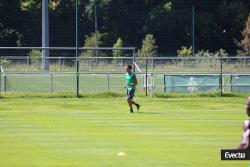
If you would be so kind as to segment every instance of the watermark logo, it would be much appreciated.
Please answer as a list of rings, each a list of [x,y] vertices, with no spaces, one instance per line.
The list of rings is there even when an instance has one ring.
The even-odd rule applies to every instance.
[[[189,80],[189,82],[187,84],[188,88],[187,86],[187,90],[191,93],[195,93],[194,92],[198,91],[198,86],[197,88],[198,84],[192,76]]]
[[[250,150],[221,150],[221,160],[250,160]]]

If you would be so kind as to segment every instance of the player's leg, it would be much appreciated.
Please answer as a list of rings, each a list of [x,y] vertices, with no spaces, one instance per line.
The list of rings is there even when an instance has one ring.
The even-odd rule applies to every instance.
[[[131,101],[131,90],[127,90],[127,101],[130,109],[130,113],[133,113],[133,109]]]
[[[140,107],[140,104],[136,103],[135,101],[131,100],[131,103],[137,107],[137,111],[139,111]]]
[[[132,108],[133,102],[132,100],[134,95],[134,90],[127,90],[127,101],[130,108],[130,112],[133,113],[133,106]]]
[[[140,105],[133,100],[134,94],[135,94],[135,90],[130,90],[129,95],[130,93],[129,97],[131,97],[129,99],[131,104],[136,106],[137,107],[137,111],[139,111],[140,107]]]
[[[130,108],[130,112],[133,113],[132,103],[130,99],[127,99],[128,104]]]

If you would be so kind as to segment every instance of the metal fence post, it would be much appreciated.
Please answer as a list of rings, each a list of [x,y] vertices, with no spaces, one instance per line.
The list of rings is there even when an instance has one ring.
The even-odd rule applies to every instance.
[[[192,55],[195,56],[195,6],[192,6]]]
[[[246,68],[246,56],[244,56],[244,71]]]
[[[145,75],[146,81],[146,90],[145,88],[146,92],[146,96],[148,96],[148,57],[146,57],[146,77]]]
[[[0,92],[2,92],[2,72],[0,72]]]
[[[107,74],[107,89],[109,93],[110,90],[110,74]]]
[[[7,74],[3,74],[3,91],[6,92],[7,92]]]
[[[184,71],[184,61],[185,60],[181,59],[182,63],[182,71]]]
[[[50,73],[50,92],[52,95],[53,91],[53,75],[54,74]]]
[[[47,0],[42,0],[42,47],[49,47],[49,1]],[[42,69],[45,70],[49,70],[49,61],[48,56],[49,58],[49,51],[51,50],[47,49],[42,49]]]
[[[212,58],[213,68],[214,71],[216,67],[215,66],[215,60],[216,59]]]
[[[152,72],[154,72],[154,58],[152,58]]]
[[[151,78],[150,83],[151,81],[150,86],[150,96],[153,97],[154,95],[154,75],[152,72],[150,75],[150,80]]]
[[[121,70],[122,72],[124,67],[123,66],[123,58],[121,56]]]
[[[222,98],[223,94],[223,60],[221,56],[220,58],[220,95]]]
[[[77,87],[76,92],[77,97],[81,96],[80,95],[79,90],[79,28],[78,30],[79,22],[79,9],[77,8],[79,8],[78,4],[79,6],[79,1],[77,0],[75,0],[76,10],[76,16],[75,21],[76,19],[76,74],[77,72],[76,76],[77,80],[76,87]]]
[[[133,51],[133,71],[135,74],[135,60],[136,62],[135,55],[135,48]]]
[[[27,66],[31,65],[30,64],[30,60],[28,55],[27,57]]]
[[[59,67],[59,71],[61,71],[61,66],[62,62],[61,64],[61,58],[58,59]]]

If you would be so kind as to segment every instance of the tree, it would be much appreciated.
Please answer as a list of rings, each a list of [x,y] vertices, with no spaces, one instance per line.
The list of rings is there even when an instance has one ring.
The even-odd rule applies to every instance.
[[[226,49],[230,54],[234,54],[237,49],[233,37],[241,42],[241,35],[239,32],[244,29],[246,19],[249,14],[250,5],[249,0],[218,0],[214,1],[208,0],[201,1],[193,0],[156,0],[152,1],[146,0],[137,1],[111,0],[81,0],[79,3],[79,39],[83,38],[98,29],[99,32],[105,32],[109,35],[105,43],[106,46],[112,46],[114,40],[121,36],[124,44],[137,47],[141,47],[141,41],[145,38],[145,34],[154,34],[158,47],[157,52],[163,54],[176,54],[176,51],[182,46],[192,46],[192,6],[195,6],[195,38],[196,50],[210,50],[214,52],[222,48]],[[0,0],[0,39],[1,46],[41,46],[41,4],[42,0]],[[75,0],[50,0],[50,46],[61,46],[68,47],[75,46]],[[95,20],[98,20],[98,28],[95,30]],[[81,41],[81,46],[85,41]],[[95,18],[95,10],[97,18]]]
[[[33,65],[38,68],[42,67],[41,66],[42,57],[42,53],[41,50],[31,50],[28,55],[31,59],[31,61],[32,65]]]
[[[123,57],[124,55],[124,51],[122,50],[114,50],[113,53],[113,57]],[[123,47],[123,42],[121,38],[118,38],[118,39],[114,45],[113,44],[113,48],[119,48]],[[113,63],[117,64],[119,62],[118,59],[114,59],[113,62]]]
[[[84,13],[92,25],[93,27],[93,25],[98,26],[94,28],[98,28],[98,31],[106,30],[104,24],[100,25],[100,23],[105,23],[107,19],[109,21],[110,21],[108,12],[112,10],[111,8],[110,10],[110,4],[111,0],[89,0],[89,3],[86,4],[85,11]],[[98,25],[95,25],[96,24]]]
[[[0,0],[0,15],[3,17],[0,17],[0,46],[22,46],[23,34],[20,30],[19,20],[21,19],[21,12],[19,8],[19,0],[5,1],[7,0]]]
[[[114,50],[113,53],[113,57],[123,57],[124,55],[124,51],[122,50]],[[114,45],[113,44],[113,48],[119,48],[123,47],[123,42],[121,38],[118,38],[118,39]]]
[[[248,1],[244,0],[235,0],[231,1],[222,1],[218,7],[216,7],[217,9],[217,13],[215,13],[216,26],[220,25],[218,30],[221,32],[215,31],[214,35],[210,35],[210,40],[218,41],[215,43],[208,43],[209,50],[212,47],[217,50],[221,48],[225,49],[231,54],[235,54],[238,48],[235,44],[235,42],[234,38],[239,39],[241,38],[241,34],[239,32],[243,30],[245,25],[246,20],[249,14],[250,5],[249,0]],[[208,39],[206,38],[203,40],[205,41]]]
[[[186,47],[182,46],[180,50],[177,50],[177,54],[179,57],[183,57],[192,56],[192,46],[188,48],[189,47]]]
[[[224,57],[228,56],[228,52],[227,54],[226,50],[222,49],[219,49],[219,50],[215,52],[211,52],[208,50],[202,50],[196,51],[198,52],[194,55],[197,57]]]
[[[40,10],[41,8],[41,6],[42,0],[21,0],[20,2],[20,6],[23,11],[36,10]],[[49,6],[51,9],[55,9],[60,3],[60,0],[50,0],[49,2]]]
[[[4,58],[0,58],[0,66],[4,67],[2,68],[7,68],[11,63],[11,61]]]
[[[156,44],[154,36],[151,34],[147,34],[144,40],[143,40],[141,49],[138,52],[138,56],[145,57],[153,57],[157,56],[157,50],[158,46]]]
[[[41,7],[41,1],[37,0],[21,0],[20,2],[20,6],[23,11],[26,11],[36,9],[40,9]]]
[[[246,55],[250,56],[250,12],[246,22],[244,30],[241,32],[243,39],[239,42],[235,40],[236,44],[240,49],[238,52],[239,55],[243,55],[247,56]]]
[[[98,9],[104,8],[102,7],[108,6],[111,0],[91,0],[88,2],[90,3],[86,5],[85,11],[87,14],[90,20],[94,20],[94,15],[96,6]]]
[[[90,35],[85,37],[84,47],[99,47],[103,45],[103,41],[106,35],[107,37],[107,34],[105,33],[91,33]],[[97,50],[86,50],[81,53],[81,56],[88,57],[96,57],[96,51]],[[98,54],[97,56],[100,57],[106,55],[103,52],[99,51],[98,50]],[[98,41],[98,46],[96,46],[96,41]]]

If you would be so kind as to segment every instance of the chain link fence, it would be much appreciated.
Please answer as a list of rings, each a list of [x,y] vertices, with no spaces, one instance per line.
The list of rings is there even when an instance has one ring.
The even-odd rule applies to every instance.
[[[52,93],[64,92],[75,93],[77,89],[77,75],[79,78],[79,90],[81,94],[102,93],[107,92],[126,93],[123,87],[124,81],[124,65],[136,63],[139,68],[135,68],[139,84],[138,87],[138,92],[142,93],[146,93],[150,95],[176,93],[250,93],[250,57],[137,57],[133,57],[134,51],[125,50],[124,57],[112,57],[114,51],[110,50],[102,50],[98,51],[97,55],[105,55],[105,57],[90,57],[82,55],[79,58],[79,64],[80,72],[76,73],[76,59],[74,50],[69,49],[57,50],[50,50],[50,57],[46,59],[50,67],[46,70],[42,69],[43,58],[41,56],[41,50],[4,50],[0,49],[1,79],[0,83],[1,93],[9,92],[28,93]],[[86,50],[81,50],[81,53],[86,52]]]

